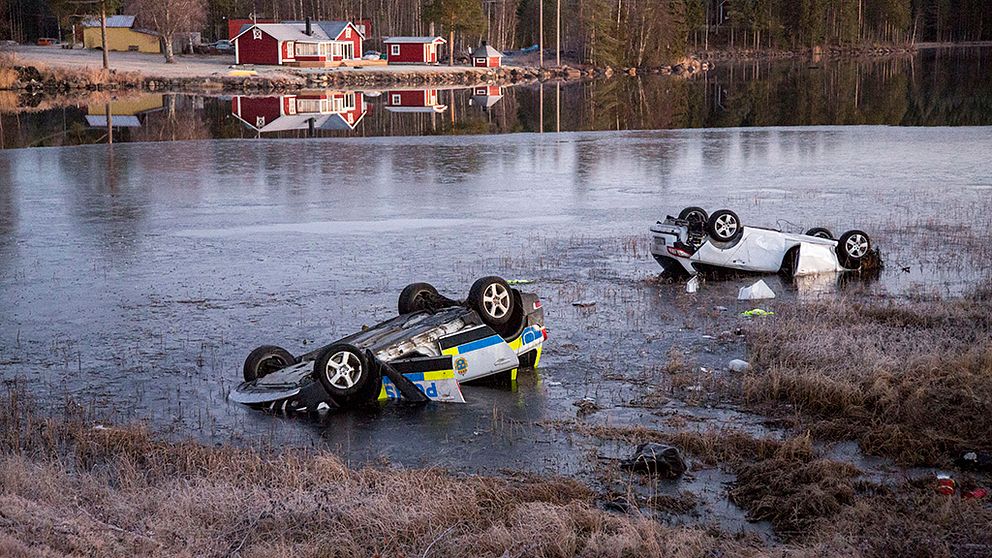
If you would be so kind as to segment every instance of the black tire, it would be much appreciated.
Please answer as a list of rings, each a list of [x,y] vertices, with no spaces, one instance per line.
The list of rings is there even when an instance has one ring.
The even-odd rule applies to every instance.
[[[519,356],[519,368],[534,368],[534,366],[537,361],[538,353],[538,349],[533,349]]]
[[[318,355],[315,361],[313,374],[328,394],[340,404],[347,404],[370,398],[370,393],[376,388],[381,381],[377,371],[368,363],[361,350],[351,344],[339,343],[330,346]]]
[[[865,232],[858,230],[850,230],[841,235],[837,242],[836,251],[839,260],[842,266],[848,269],[856,269],[860,268],[862,260],[871,252],[871,244],[869,236]]]
[[[834,240],[834,237],[830,230],[820,227],[815,227],[808,230],[804,233],[806,236],[810,236],[820,238],[831,240]]]
[[[517,301],[508,283],[500,277],[494,276],[488,276],[476,280],[470,289],[467,301],[470,307],[478,313],[485,324],[495,328],[505,325],[513,318]]]
[[[706,224],[706,233],[713,239],[720,242],[731,242],[737,240],[743,233],[743,228],[740,218],[732,210],[722,209],[713,213],[709,218]]]
[[[678,217],[679,220],[688,221],[691,223],[697,223],[702,226],[707,222],[709,218],[708,213],[703,209],[695,206],[685,207],[679,214]]]
[[[411,284],[407,286],[402,290],[398,300],[398,312],[400,315],[412,313],[430,309],[430,303],[438,297],[438,292],[436,288],[427,283],[420,282]]]
[[[291,353],[280,347],[265,345],[257,348],[250,352],[244,363],[243,372],[243,377],[246,382],[254,381],[263,377],[270,373],[294,364],[295,360]]]

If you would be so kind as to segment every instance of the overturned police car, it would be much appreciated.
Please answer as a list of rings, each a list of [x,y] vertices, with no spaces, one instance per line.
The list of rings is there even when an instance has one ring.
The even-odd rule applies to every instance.
[[[459,383],[506,373],[513,379],[519,367],[537,367],[546,337],[542,304],[536,295],[518,291],[501,278],[489,275],[474,282],[464,302],[443,297],[430,283],[413,283],[402,290],[398,303],[398,316],[301,355],[294,356],[283,348],[269,345],[259,346],[247,356],[243,369],[243,382],[229,394],[231,400],[257,408],[285,411],[316,411],[320,409],[348,407],[379,400],[396,399],[423,401],[464,402]]]
[[[860,269],[872,253],[871,241],[865,232],[858,230],[847,231],[835,240],[832,233],[824,228],[809,229],[803,234],[794,234],[766,228],[743,225],[737,214],[727,209],[718,210],[711,215],[699,207],[687,207],[677,217],[667,216],[664,221],[658,221],[651,229],[653,237],[651,253],[667,272],[674,275],[694,275],[701,271],[720,269],[760,273],[786,272],[795,276]]]

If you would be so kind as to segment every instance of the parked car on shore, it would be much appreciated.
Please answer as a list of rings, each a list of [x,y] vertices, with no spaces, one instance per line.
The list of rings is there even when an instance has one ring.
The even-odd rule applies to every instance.
[[[676,275],[690,276],[709,269],[727,269],[746,272],[769,273],[783,271],[795,276],[859,269],[872,253],[871,240],[865,232],[858,230],[847,231],[836,240],[829,230],[819,227],[807,230],[804,234],[794,234],[766,228],[743,225],[738,215],[729,209],[722,209],[710,214],[698,207],[686,207],[677,217],[667,216],[664,221],[658,221],[651,229],[653,237],[651,253],[667,272]]]
[[[243,366],[243,382],[229,394],[231,400],[254,407],[286,411],[316,411],[323,408],[338,408],[391,399],[426,401],[464,402],[459,383],[506,373],[514,379],[518,367],[537,367],[546,335],[542,304],[536,295],[519,291],[499,277],[489,276],[475,281],[464,302],[443,297],[430,283],[413,283],[402,290],[398,303],[398,316],[298,356],[280,347],[264,345],[250,352]]]

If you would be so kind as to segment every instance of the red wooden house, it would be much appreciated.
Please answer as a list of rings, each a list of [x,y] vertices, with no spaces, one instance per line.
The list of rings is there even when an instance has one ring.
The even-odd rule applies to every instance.
[[[436,37],[388,37],[383,39],[389,64],[436,64],[438,60],[438,46],[446,43],[445,38]]]
[[[472,51],[471,55],[472,65],[475,67],[501,67],[502,53],[493,48],[483,41],[481,45]]]
[[[289,131],[294,130],[353,130],[369,110],[361,92],[347,91],[302,91],[297,94],[265,97],[235,96],[232,100],[232,114],[250,128],[260,133]]]
[[[448,106],[438,103],[438,89],[424,89],[420,90],[408,89],[406,90],[392,90],[385,93],[386,99],[386,110],[393,112],[428,112],[439,113],[444,112]]]
[[[245,25],[234,39],[236,64],[277,65],[288,65],[308,67],[325,67],[336,66],[351,60],[360,60],[364,37],[353,23],[345,21],[322,21],[312,22],[308,20],[304,22],[258,23]]]

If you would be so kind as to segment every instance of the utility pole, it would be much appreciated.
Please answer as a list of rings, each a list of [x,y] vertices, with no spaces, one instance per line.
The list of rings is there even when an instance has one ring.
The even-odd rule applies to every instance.
[[[104,0],[100,0],[101,18],[101,32],[102,54],[103,70],[109,70],[109,62],[107,44],[106,12],[106,4]]]
[[[540,0],[539,5],[539,64],[540,68],[544,69],[544,26],[543,22],[544,8],[543,10],[544,0]]]
[[[556,67],[561,67],[561,42],[560,38],[561,30],[561,0],[556,0]]]

